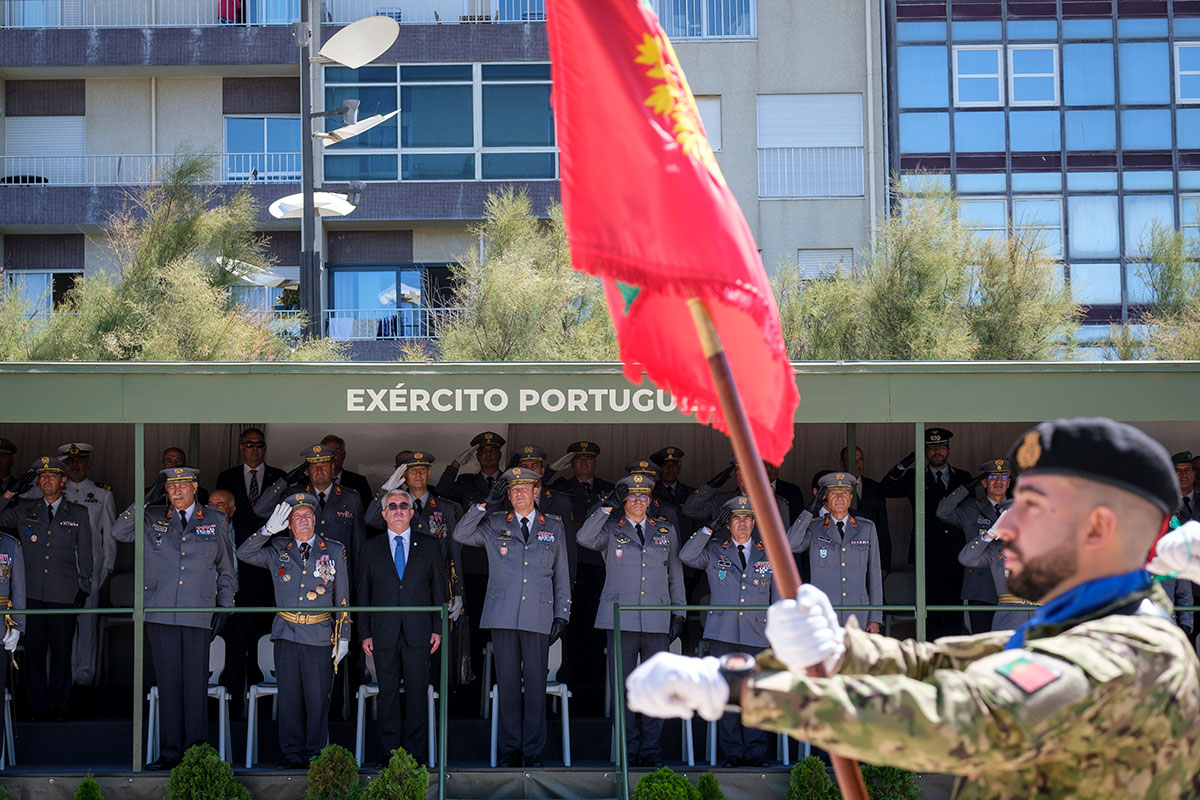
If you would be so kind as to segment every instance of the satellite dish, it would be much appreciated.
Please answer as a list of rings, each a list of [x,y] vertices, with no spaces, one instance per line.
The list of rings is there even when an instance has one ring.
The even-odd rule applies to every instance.
[[[344,126],[331,132],[317,132],[313,135],[322,140],[326,146],[346,140],[370,129],[395,116],[399,112],[396,110],[384,115],[377,114],[349,125]]]
[[[384,16],[374,16],[361,19],[341,29],[332,36],[319,51],[320,55],[348,68],[357,69],[371,62],[388,50],[398,37],[399,26],[395,19]]]
[[[351,213],[356,209],[356,205],[350,203],[345,194],[325,192],[314,192],[315,215],[321,217],[330,217],[345,216]],[[273,202],[269,208],[269,214],[278,219],[286,219],[301,218],[303,214],[303,193],[298,193],[281,198]]]

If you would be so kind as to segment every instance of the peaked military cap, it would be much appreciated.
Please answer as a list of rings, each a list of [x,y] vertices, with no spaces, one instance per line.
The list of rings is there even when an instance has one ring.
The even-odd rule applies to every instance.
[[[544,448],[536,445],[524,445],[516,450],[513,454],[513,458],[518,461],[525,460],[534,460],[545,461],[547,458],[547,453]]]
[[[527,468],[517,467],[513,467],[504,471],[503,476],[509,486],[517,485],[534,484],[538,482],[541,478],[539,474]]]
[[[596,443],[587,441],[579,441],[571,444],[567,447],[567,452],[582,455],[587,455],[598,456],[601,451]]]
[[[171,467],[160,470],[160,474],[166,477],[166,483],[184,483],[197,481],[200,472],[197,468],[185,466],[179,467]]]
[[[655,482],[654,478],[648,475],[641,473],[637,473],[623,476],[614,484],[618,487],[625,487],[629,494],[643,494],[648,495],[652,492]]]
[[[754,515],[754,510],[749,497],[743,494],[734,497],[727,501],[721,508],[729,510],[734,515]]]
[[[852,492],[856,487],[856,483],[855,476],[847,472],[831,472],[819,478],[818,486],[829,491],[843,491]]]
[[[503,447],[507,441],[503,437],[496,433],[491,431],[486,431],[475,436],[469,443],[472,446],[481,446],[486,445],[490,446]]]
[[[978,468],[980,473],[987,474],[994,474],[1007,475],[1012,473],[1011,460],[1003,458],[995,458],[984,461]]]
[[[50,472],[58,472],[66,475],[66,466],[61,460],[52,457],[44,456],[32,462],[31,470],[38,474]]]
[[[1053,474],[1079,477],[1125,489],[1153,503],[1165,514],[1173,513],[1180,503],[1180,492],[1174,467],[1165,448],[1151,437],[1134,427],[1111,419],[1098,417],[1066,419],[1043,422],[1022,436],[1013,446],[1010,457],[1022,474]]]
[[[315,509],[318,505],[318,500],[313,494],[305,492],[300,492],[287,495],[283,501],[289,505],[293,510],[305,507]]]
[[[334,454],[334,450],[322,444],[315,444],[300,452],[300,456],[305,459],[307,463],[311,464],[322,463],[332,461]]]
[[[651,477],[657,479],[659,475],[659,468],[651,461],[643,459],[631,462],[625,466],[626,472],[631,475],[638,474],[646,475]]]
[[[94,449],[92,445],[83,443],[70,443],[62,445],[58,449],[58,454],[63,457],[73,457],[77,458],[81,457],[86,458],[91,456]]]
[[[12,455],[17,454],[18,450],[14,443],[9,440],[4,438],[0,438],[0,453],[6,453]]]
[[[937,427],[925,429],[925,446],[938,445],[948,445],[954,434],[948,429]]]
[[[669,461],[681,461],[685,454],[683,450],[677,447],[669,446],[657,451],[650,456],[650,460],[660,466]]]
[[[401,460],[397,466],[401,465],[405,465],[410,468],[413,467],[429,467],[435,461],[435,457],[426,451],[422,451],[418,450],[411,453],[405,458]]]
[[[1193,459],[1192,451],[1185,450],[1172,455],[1171,459],[1174,464],[1181,464],[1186,463],[1190,464]]]

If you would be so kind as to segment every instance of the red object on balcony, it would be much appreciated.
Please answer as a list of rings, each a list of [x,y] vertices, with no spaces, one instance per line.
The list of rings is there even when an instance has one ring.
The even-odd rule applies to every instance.
[[[219,15],[222,23],[241,23],[245,22],[243,4],[243,0],[218,0],[219,4]]]

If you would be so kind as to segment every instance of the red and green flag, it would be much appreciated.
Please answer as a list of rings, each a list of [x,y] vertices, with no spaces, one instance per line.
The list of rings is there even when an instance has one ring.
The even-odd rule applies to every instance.
[[[673,395],[684,412],[727,432],[714,383],[687,305],[688,298],[705,299],[720,336],[761,456],[778,465],[792,445],[794,412],[800,398],[782,338],[778,310],[752,234],[716,162],[691,91],[671,45],[649,5],[639,0],[547,0],[547,23],[553,82],[552,97],[560,151],[562,201],[574,268],[602,277],[627,379],[640,384],[644,374]]]

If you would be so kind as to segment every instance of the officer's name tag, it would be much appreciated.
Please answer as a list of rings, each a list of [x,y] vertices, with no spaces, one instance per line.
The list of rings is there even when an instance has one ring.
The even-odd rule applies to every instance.
[[[195,528],[195,534],[199,536],[214,536],[216,533],[216,524],[210,524],[208,525],[200,525]]]
[[[78,527],[78,522],[70,520],[62,519],[64,520],[58,520],[59,524],[65,527]]]
[[[352,518],[354,513],[350,510],[340,510],[336,512],[337,517],[342,518]]]
[[[158,533],[165,533],[169,531],[169,525],[165,522],[155,522],[152,527],[153,530]]]
[[[537,540],[540,542],[555,542],[555,536],[553,533],[546,531],[542,531],[537,534]]]

